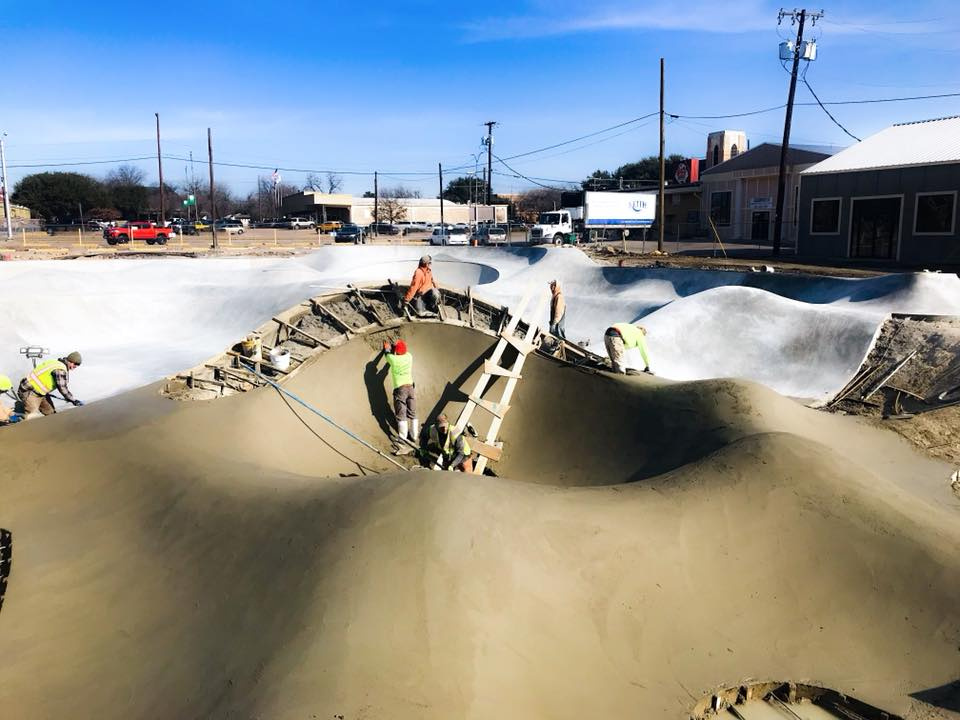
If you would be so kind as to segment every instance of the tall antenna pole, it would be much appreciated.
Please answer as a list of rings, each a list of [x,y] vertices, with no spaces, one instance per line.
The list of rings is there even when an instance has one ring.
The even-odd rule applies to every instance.
[[[440,192],[440,219],[441,231],[443,235],[446,235],[446,230],[444,222],[443,178],[442,167],[442,163],[438,163],[439,184]]]
[[[213,241],[213,248],[218,250],[218,239],[216,225],[216,219],[215,192],[213,162],[212,139],[211,129],[208,127],[208,154],[210,194],[210,201],[212,218],[211,222],[211,226]]]
[[[789,146],[795,91],[797,82],[798,68],[801,57],[801,46],[805,21],[808,14],[806,8],[798,11],[787,12],[782,9],[778,16],[778,24],[784,17],[789,16],[794,21],[798,21],[798,27],[796,45],[793,49],[793,61],[780,158],[778,181],[778,188],[774,222],[774,233],[772,251],[774,256],[779,256],[781,250],[785,196],[787,155]],[[810,13],[814,25],[824,13]]]
[[[659,173],[658,223],[658,251],[662,253],[664,249],[664,233],[665,175],[665,144],[664,121],[664,59],[660,57],[660,118]]]
[[[163,227],[165,220],[164,186],[161,154],[160,133],[159,114],[155,112],[156,122],[157,152],[159,179],[160,201],[160,211],[159,224]]]
[[[486,141],[488,154],[487,176],[486,193],[486,205],[490,206],[491,202],[492,168],[492,128],[497,124],[496,121],[488,121],[484,123],[488,130]]]
[[[2,170],[2,184],[4,213],[6,224],[6,234],[7,240],[12,240],[12,221],[9,194],[8,177],[5,159],[4,138],[7,136],[5,132],[0,135],[0,170]]]

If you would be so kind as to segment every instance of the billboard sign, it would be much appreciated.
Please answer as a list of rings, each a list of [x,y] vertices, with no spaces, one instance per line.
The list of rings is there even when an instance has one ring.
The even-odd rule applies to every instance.
[[[650,227],[654,221],[656,209],[656,194],[652,193],[589,192],[585,192],[586,227]]]

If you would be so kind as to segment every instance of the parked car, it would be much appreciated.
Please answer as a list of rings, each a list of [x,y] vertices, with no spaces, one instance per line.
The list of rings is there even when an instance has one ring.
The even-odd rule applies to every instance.
[[[367,228],[367,234],[399,235],[401,231],[399,227],[395,225],[386,223],[372,223]]]
[[[342,221],[331,220],[329,221],[322,221],[317,224],[316,228],[319,233],[336,233],[343,225]]]
[[[105,228],[102,235],[109,245],[113,245],[130,242],[130,240],[144,240],[148,244],[166,244],[173,232],[172,228],[164,227],[158,227],[155,223],[144,221],[133,221],[121,226]]]
[[[469,245],[469,231],[467,227],[455,227],[446,228],[437,227],[431,232],[430,245]]]
[[[334,242],[352,242],[355,244],[361,244],[364,240],[364,230],[355,224],[343,224],[335,233]]]
[[[215,230],[219,231],[223,231],[229,234],[243,234],[244,230],[243,224],[238,220],[219,220],[214,223]]]
[[[312,230],[316,228],[316,224],[312,219],[293,217],[282,219],[281,224],[282,223],[281,227],[297,230],[298,229],[308,229]]]
[[[170,222],[170,228],[176,232],[176,233],[184,235],[197,235],[198,231],[195,222],[182,219],[176,219]]]
[[[477,228],[472,237],[479,245],[488,245],[507,242],[507,232],[502,226],[484,225]]]

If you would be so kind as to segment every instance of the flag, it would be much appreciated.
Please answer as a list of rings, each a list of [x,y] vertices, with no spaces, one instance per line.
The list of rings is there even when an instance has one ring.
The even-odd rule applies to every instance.
[[[276,168],[271,175],[272,182],[274,187],[279,187],[281,180],[281,176]]]

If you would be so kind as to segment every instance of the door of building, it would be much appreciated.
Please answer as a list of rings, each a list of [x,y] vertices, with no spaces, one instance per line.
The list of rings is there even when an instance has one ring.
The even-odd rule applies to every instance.
[[[852,203],[851,230],[851,257],[883,259],[895,259],[897,255],[902,201],[900,197],[880,198],[854,199]]]
[[[754,211],[752,215],[751,240],[755,241],[759,243],[764,243],[769,241],[770,222],[770,211]]]

